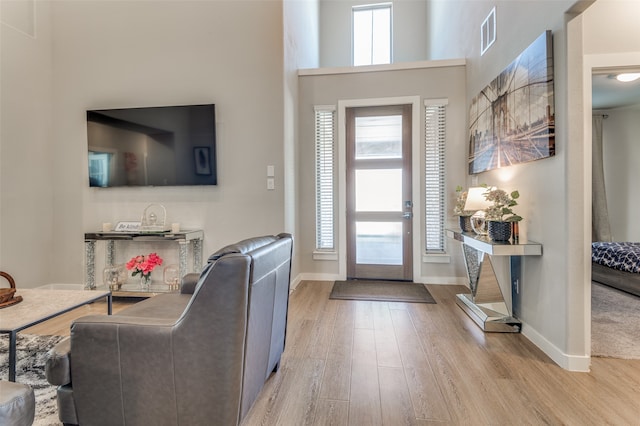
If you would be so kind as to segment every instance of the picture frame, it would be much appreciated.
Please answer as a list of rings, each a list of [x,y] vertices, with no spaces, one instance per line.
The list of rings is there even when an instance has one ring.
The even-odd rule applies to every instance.
[[[529,46],[501,73],[472,100],[469,109],[469,146],[468,171],[470,175],[499,168],[555,156],[555,122],[552,31],[545,31]]]
[[[203,147],[194,147],[194,159],[195,171],[196,175],[211,175],[212,171],[210,149],[211,148],[202,146]]]

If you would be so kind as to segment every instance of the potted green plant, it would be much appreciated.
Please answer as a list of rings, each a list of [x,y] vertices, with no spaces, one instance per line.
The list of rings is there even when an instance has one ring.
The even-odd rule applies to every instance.
[[[516,223],[524,219],[515,213],[512,208],[518,204],[516,200],[519,198],[519,192],[516,190],[508,193],[504,190],[497,188],[488,188],[484,195],[485,199],[492,204],[485,209],[485,217],[488,222],[488,234],[491,239],[495,241],[508,241],[511,237],[512,223]]]
[[[472,232],[471,220],[471,216],[476,212],[470,211],[464,209],[468,195],[468,191],[461,186],[459,184],[456,188],[456,202],[453,210],[454,216],[459,216],[459,225],[461,230],[465,232]]]

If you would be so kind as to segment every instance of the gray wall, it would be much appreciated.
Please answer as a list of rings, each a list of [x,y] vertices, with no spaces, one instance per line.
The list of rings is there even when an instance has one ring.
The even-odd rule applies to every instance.
[[[431,17],[438,23],[430,34],[430,53],[436,58],[456,54],[467,58],[467,102],[541,32],[550,28],[554,34],[556,134],[556,158],[479,174],[479,181],[521,191],[519,211],[525,219],[522,227],[524,235],[543,244],[543,256],[538,259],[526,259],[522,295],[522,318],[525,324],[522,332],[566,369],[587,369],[590,350],[590,285],[588,236],[590,227],[590,81],[583,77],[584,63],[617,64],[637,65],[640,50],[637,20],[640,6],[637,2],[599,0],[590,6],[591,2],[547,1],[491,2],[487,1],[461,2],[431,1],[430,5]],[[497,12],[497,41],[483,57],[479,52],[479,26],[494,4]],[[626,60],[619,58],[625,55],[635,58]]]
[[[57,1],[36,3],[38,38],[29,38],[3,25],[2,32],[2,122],[2,202],[2,268],[18,275],[23,286],[30,287],[50,282],[83,282],[84,265],[83,232],[99,230],[102,223],[139,219],[146,205],[159,202],[167,207],[168,222],[180,222],[184,228],[200,228],[205,230],[204,253],[209,253],[222,245],[249,236],[281,232],[285,228],[284,195],[284,93],[283,4],[278,1],[149,2],[131,1]],[[86,109],[180,104],[216,103],[219,185],[215,187],[92,189],[88,187],[85,113]],[[266,165],[275,165],[276,190],[266,191]]]
[[[302,2],[295,0],[285,0],[283,4],[284,38],[284,125],[285,203],[285,230],[294,234],[294,255],[292,263],[292,277],[298,277],[301,271],[300,262],[300,247],[296,237],[301,234],[300,221],[299,195],[300,189],[297,180],[299,169],[299,156],[298,135],[299,131],[298,106],[299,91],[298,78],[298,68],[315,68],[319,66],[319,0],[310,0]]]
[[[424,172],[424,142],[422,100],[445,98],[449,100],[447,111],[447,129],[446,168],[447,178],[454,182],[464,182],[466,169],[457,165],[464,164],[466,149],[464,127],[466,112],[464,97],[464,66],[436,66],[431,62],[430,67],[392,71],[306,75],[300,76],[300,135],[299,139],[300,161],[299,183],[300,187],[300,227],[306,231],[300,233],[298,243],[301,247],[300,258],[302,271],[315,278],[334,279],[339,272],[337,261],[313,260],[312,256],[315,246],[315,230],[314,105],[338,105],[338,101],[345,100],[397,97],[404,96],[419,96],[421,100],[420,138],[412,142],[420,147],[420,157],[421,177]],[[457,283],[464,272],[457,245],[447,249],[452,261],[445,263],[421,263],[419,276],[413,278],[419,282]],[[423,232],[414,228],[414,238],[420,239],[420,247],[424,250]],[[453,189],[448,195],[448,211],[452,208],[454,193]],[[424,206],[424,198],[413,200],[415,206]],[[448,216],[448,226],[457,226],[453,216]],[[338,206],[337,220],[344,212],[344,206]],[[338,235],[343,235],[346,230],[338,230]],[[337,175],[345,170],[336,170]],[[336,202],[341,194],[336,193]],[[422,187],[419,194],[425,194]],[[336,156],[344,156],[339,151]]]
[[[640,144],[637,137],[640,133],[640,109],[636,107],[605,111],[608,116],[603,122],[603,157],[607,203],[609,210],[612,237],[614,241],[640,241],[640,223],[637,212],[640,211],[640,195],[637,190],[637,184],[640,180],[640,170],[637,166],[640,155]]]
[[[461,2],[431,1],[430,6],[431,16],[438,24],[430,34],[430,50],[435,57],[444,57],[454,52],[467,58],[467,103],[545,30],[553,30],[556,128],[556,156],[551,158],[478,174],[477,181],[510,190],[519,190],[520,196],[517,212],[525,218],[520,227],[521,238],[528,238],[543,244],[543,257],[526,257],[521,295],[521,318],[524,324],[523,332],[560,363],[566,365],[567,355],[583,355],[588,350],[584,341],[569,348],[567,335],[573,324],[583,322],[584,318],[577,316],[573,318],[567,313],[567,306],[570,302],[567,292],[567,276],[566,257],[570,247],[565,229],[566,225],[563,208],[567,192],[566,162],[570,160],[567,155],[566,59],[565,13],[574,1],[485,1]],[[496,7],[497,33],[496,42],[484,55],[480,56],[480,26],[493,6]],[[467,183],[473,183],[474,179],[469,178]]]
[[[2,21],[0,39],[1,116],[0,135],[0,269],[15,277],[18,287],[30,287],[37,283],[42,283],[49,279],[53,246],[54,218],[52,214],[52,196],[55,186],[51,178],[54,165],[51,160],[55,146],[52,142],[52,60],[53,48],[51,40],[52,26],[50,18],[50,3],[37,3],[37,19],[33,19],[35,11],[32,2],[0,2],[0,14]],[[0,286],[6,286],[7,282],[1,282]]]
[[[603,121],[604,164],[608,203],[613,236],[615,241],[640,241],[640,224],[637,219],[637,212],[640,205],[640,198],[637,194],[636,187],[640,175],[636,165],[640,152],[637,135],[640,131],[639,111],[637,107],[604,111],[610,117]],[[612,68],[630,66],[640,69],[640,28],[637,24],[640,14],[640,3],[633,1],[622,1],[610,2],[599,0],[583,14],[584,44],[588,66],[599,68]],[[615,25],[616,31],[608,30]]]

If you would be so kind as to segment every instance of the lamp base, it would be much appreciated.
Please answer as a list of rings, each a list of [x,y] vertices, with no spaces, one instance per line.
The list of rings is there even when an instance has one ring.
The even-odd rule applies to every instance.
[[[485,215],[484,211],[479,211],[471,216],[471,225],[474,232],[479,235],[488,235],[488,223],[485,218]]]

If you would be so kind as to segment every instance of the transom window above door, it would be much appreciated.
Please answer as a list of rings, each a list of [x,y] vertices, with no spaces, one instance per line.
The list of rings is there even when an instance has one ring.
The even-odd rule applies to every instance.
[[[352,7],[352,60],[354,66],[385,64],[391,64],[392,28],[392,8],[391,3],[381,3],[369,5]]]

